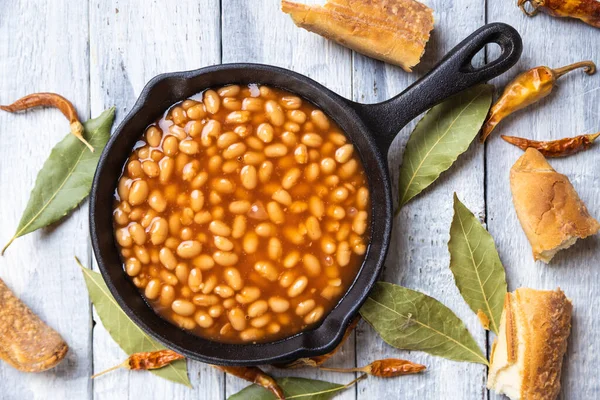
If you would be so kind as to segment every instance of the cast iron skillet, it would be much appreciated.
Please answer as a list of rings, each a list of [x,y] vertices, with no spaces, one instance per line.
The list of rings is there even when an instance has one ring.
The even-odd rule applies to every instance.
[[[521,38],[515,29],[505,24],[495,23],[480,28],[456,47],[429,73],[399,95],[383,103],[368,105],[353,102],[339,96],[318,83],[300,74],[274,66],[251,64],[233,64],[213,66],[193,71],[159,75],[148,83],[131,111],[117,129],[103,152],[94,178],[90,203],[90,226],[93,248],[102,274],[112,294],[129,317],[147,333],[170,348],[190,358],[213,364],[230,365],[250,365],[280,363],[303,357],[315,356],[329,352],[340,342],[346,327],[359,310],[381,271],[389,244],[393,217],[390,179],[387,168],[387,151],[396,134],[412,119],[448,97],[472,86],[500,75],[516,63],[522,51]],[[351,287],[337,305],[324,319],[318,327],[275,342],[251,345],[222,344],[198,337],[182,330],[162,319],[146,304],[136,288],[124,272],[113,235],[112,212],[115,187],[128,155],[143,131],[172,105],[207,88],[231,84],[260,83],[282,88],[295,93],[315,104],[336,121],[354,144],[359,153],[368,175],[372,205],[371,238],[363,264]],[[471,63],[473,56],[488,43],[497,43],[503,50],[499,58],[480,68],[474,68]]]

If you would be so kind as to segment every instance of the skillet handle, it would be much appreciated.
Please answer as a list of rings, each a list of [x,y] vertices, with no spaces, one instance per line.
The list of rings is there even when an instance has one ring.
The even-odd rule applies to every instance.
[[[386,155],[392,142],[399,131],[414,118],[449,97],[475,85],[489,80],[500,75],[516,64],[522,52],[522,40],[518,32],[511,26],[501,23],[493,23],[481,27],[450,51],[441,62],[436,65],[431,71],[400,94],[385,102],[369,105],[351,102],[352,106],[374,135],[377,144],[382,153]],[[481,67],[476,68],[472,66],[472,58],[489,43],[497,43],[501,48],[501,55],[493,61]]]

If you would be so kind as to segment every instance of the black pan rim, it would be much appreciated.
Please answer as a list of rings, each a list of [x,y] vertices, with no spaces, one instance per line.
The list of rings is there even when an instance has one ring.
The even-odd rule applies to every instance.
[[[129,318],[148,335],[187,357],[212,364],[231,365],[250,365],[280,363],[295,359],[323,354],[333,350],[342,339],[346,327],[358,312],[360,307],[368,297],[368,293],[376,281],[382,269],[391,238],[392,217],[391,187],[388,174],[386,157],[381,155],[371,135],[367,134],[365,138],[369,146],[369,150],[359,149],[373,153],[379,175],[386,179],[381,182],[385,196],[377,201],[379,207],[383,206],[383,213],[386,217],[382,228],[382,241],[376,245],[380,250],[376,253],[371,252],[372,243],[370,242],[365,259],[353,283],[336,306],[317,327],[274,342],[254,344],[234,344],[218,343],[195,336],[198,340],[209,342],[224,349],[224,356],[208,356],[176,343],[167,336],[156,333],[129,305],[116,286],[104,256],[104,250],[100,242],[96,218],[102,218],[97,212],[100,180],[111,154],[111,150],[123,131],[147,103],[155,87],[166,80],[179,80],[186,81],[215,72],[232,71],[251,71],[276,74],[299,82],[330,102],[337,104],[344,114],[360,125],[357,129],[368,134],[368,129],[349,105],[349,101],[341,97],[310,78],[286,69],[263,64],[236,63],[212,66],[190,71],[168,73],[159,75],[148,82],[135,104],[117,128],[102,153],[94,179],[90,199],[90,231],[92,239],[92,245],[102,275],[113,296]],[[329,339],[324,345],[316,347],[307,346],[315,336],[319,336],[326,332]],[[289,347],[290,343],[298,346],[272,355],[265,356],[268,348]],[[356,293],[352,291],[359,280],[363,289]],[[368,272],[364,270],[368,258],[373,265]],[[356,295],[352,305],[346,299],[350,294]],[[298,92],[283,85],[275,85],[292,92]],[[327,109],[323,110],[339,123],[336,117]],[[332,316],[336,317],[334,324],[327,323]],[[302,96],[312,102],[317,103],[314,98]],[[381,222],[371,220],[371,230],[375,224]],[[210,86],[198,89],[198,92]]]

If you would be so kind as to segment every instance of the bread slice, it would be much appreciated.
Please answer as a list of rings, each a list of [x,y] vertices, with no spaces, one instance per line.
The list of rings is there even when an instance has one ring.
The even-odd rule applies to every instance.
[[[59,334],[38,318],[25,304],[20,301],[0,279],[0,359],[6,362],[22,372],[40,372],[54,367],[62,361],[68,352],[68,347]]]
[[[529,147],[522,157],[517,160],[510,172],[510,182],[514,205],[523,229],[532,247],[534,258],[548,263],[558,251],[570,247],[578,240],[597,233],[600,228],[600,224],[591,216],[567,177],[555,171],[539,151]]]
[[[324,5],[317,4],[313,1],[301,0],[296,1],[282,0],[282,10],[291,16],[296,25],[335,41],[342,45],[374,58],[393,64],[398,65],[408,72],[420,61],[433,28],[433,10],[414,0],[333,0],[321,1]]]
[[[512,293],[507,293],[499,329],[499,334],[492,347],[487,387],[514,400],[528,399],[543,400],[554,400],[560,392],[560,380],[563,358],[566,351],[571,325],[572,305],[561,290],[547,291],[521,288]]]

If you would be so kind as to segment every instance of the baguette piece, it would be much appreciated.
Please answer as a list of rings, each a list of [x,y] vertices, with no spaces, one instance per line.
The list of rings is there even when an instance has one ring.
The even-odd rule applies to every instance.
[[[555,171],[538,150],[529,147],[523,156],[517,160],[510,172],[510,182],[515,210],[527,237],[532,247],[534,259],[549,263],[556,253],[573,245],[579,238],[583,239],[598,232],[600,225],[590,214],[567,177]]]
[[[563,360],[571,327],[572,304],[560,289],[549,291],[521,288],[512,293],[506,293],[505,304],[500,323],[499,334],[492,346],[487,387],[514,400],[554,400],[560,392],[560,379]]]
[[[282,0],[282,10],[290,15],[297,26],[326,37],[365,55],[402,67],[405,71],[410,72],[412,67],[418,64],[425,50],[434,22],[432,9],[414,0],[327,0],[323,6],[305,4],[306,0],[300,1]]]
[[[14,295],[0,278],[0,359],[6,362],[22,372],[40,372],[54,367],[60,363],[67,353],[68,347],[59,334],[42,321],[23,303]]]

